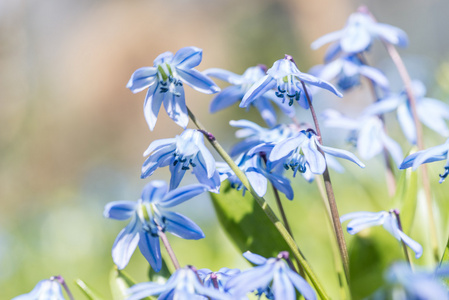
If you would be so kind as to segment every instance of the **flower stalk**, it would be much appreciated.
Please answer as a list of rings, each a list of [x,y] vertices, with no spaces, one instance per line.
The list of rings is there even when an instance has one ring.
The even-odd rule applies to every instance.
[[[226,151],[221,146],[216,139],[209,139],[209,134],[205,134],[205,136],[216,151],[230,167],[245,187],[251,194],[270,220],[274,225],[289,246],[294,256],[300,263],[320,297],[323,299],[329,299],[329,298],[301,252],[298,246],[290,234],[263,197],[258,196],[250,184],[246,176],[235,163]],[[204,133],[209,133],[188,107],[187,108],[188,114],[193,123]]]
[[[166,235],[163,231],[162,227],[159,225],[157,225],[158,230],[158,234],[161,239],[162,243],[163,243],[172,262],[176,270],[180,269],[180,265],[174,252],[170,244]]]

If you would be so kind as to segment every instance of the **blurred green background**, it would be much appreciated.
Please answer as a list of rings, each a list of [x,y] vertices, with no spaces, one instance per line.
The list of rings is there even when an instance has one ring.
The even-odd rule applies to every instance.
[[[225,0],[122,1],[118,0],[0,0],[0,202],[0,299],[6,299],[30,291],[39,280],[58,274],[66,278],[77,299],[80,294],[72,281],[79,277],[108,298],[108,274],[113,265],[110,253],[113,240],[126,223],[103,219],[102,213],[105,203],[116,200],[137,200],[147,180],[139,180],[143,152],[152,140],[174,136],[182,131],[161,111],[154,133],[149,131],[142,114],[143,93],[134,95],[124,87],[133,71],[141,66],[150,66],[157,55],[165,51],[176,52],[180,47],[197,46],[204,50],[203,61],[197,70],[218,66],[241,74],[247,67],[260,63],[270,65],[286,53],[293,55],[302,72],[319,63],[325,50],[312,51],[308,45],[323,34],[342,28],[347,17],[360,5],[367,4],[379,21],[400,27],[410,35],[410,47],[401,51],[414,78],[423,79],[428,86],[428,94],[447,102],[449,91],[449,40],[447,36],[449,2],[444,0],[414,1],[385,1]],[[296,177],[294,182],[297,199],[286,204],[289,216],[294,220],[295,235],[316,272],[335,293],[337,281],[329,270],[333,265],[324,208],[315,185]],[[182,205],[181,211],[201,225],[207,238],[200,241],[185,241],[169,236],[182,265],[191,264],[198,268],[249,267],[218,226],[209,198],[205,195]],[[377,211],[391,208],[385,185],[381,158],[375,158],[362,170],[348,166],[345,176],[333,176],[341,213],[363,210]],[[211,96],[195,92],[186,87],[186,98],[189,106],[227,148],[235,141],[227,120],[245,118],[264,124],[255,111],[247,113],[236,106],[214,115],[207,114]],[[372,101],[365,85],[341,100],[330,97],[317,100],[318,110],[330,106],[354,115]],[[393,88],[400,89],[400,82],[381,46],[375,45],[369,60],[379,65],[393,82]],[[146,280],[147,264],[137,251],[126,270],[139,281]],[[440,216],[441,236],[446,236],[447,184],[437,185]],[[324,139],[332,146],[342,146],[344,135],[324,132]],[[445,139],[426,130],[426,146],[441,144]],[[394,238],[387,252],[391,260],[402,256]],[[432,182],[436,182],[442,165],[431,165]],[[168,170],[158,170],[151,179],[169,179]],[[393,239],[381,231],[372,230],[383,239]],[[301,119],[310,120],[306,112],[297,110]],[[426,235],[424,230],[418,240],[423,243]],[[393,136],[404,142],[399,132]],[[184,183],[195,181],[189,176]],[[421,227],[414,226],[418,236]],[[419,263],[426,264],[425,256]]]

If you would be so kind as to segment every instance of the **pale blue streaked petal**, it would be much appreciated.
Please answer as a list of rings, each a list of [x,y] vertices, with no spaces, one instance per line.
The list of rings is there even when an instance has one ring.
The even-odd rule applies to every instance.
[[[185,129],[188,123],[189,119],[185,102],[184,88],[181,86],[176,87],[176,93],[166,92],[163,103],[166,111],[168,115],[174,122],[180,126]]]
[[[374,23],[370,29],[372,31],[378,36],[382,39],[390,43],[390,44],[397,45],[401,47],[406,47],[408,44],[408,38],[406,33],[402,30],[396,27],[386,24]]]
[[[340,40],[340,44],[343,51],[349,53],[358,53],[363,51],[367,49],[371,43],[371,37],[369,32],[365,28],[357,26],[350,26],[346,28],[345,33]]]
[[[447,142],[444,144],[433,147],[430,148],[419,153],[416,157],[413,163],[413,170],[417,170],[418,166],[426,162],[431,162],[431,159],[436,158],[445,157],[442,159],[446,158],[449,147],[449,143]]]
[[[231,86],[222,90],[211,102],[209,112],[214,113],[230,106],[242,99],[244,95],[240,87],[236,86]]]
[[[137,204],[135,201],[115,201],[109,203],[105,206],[104,213],[103,212],[104,217],[113,219],[118,220],[124,220],[128,219],[132,216],[135,211]]]
[[[317,299],[316,294],[312,288],[307,282],[306,280],[305,280],[295,272],[289,270],[286,272],[290,280],[296,288],[303,296],[306,300],[313,300]]]
[[[112,247],[112,257],[114,262],[120,270],[126,267],[131,257],[139,242],[139,232],[142,226],[136,215],[134,215],[129,224],[125,228],[121,230],[116,239]]]
[[[423,249],[421,245],[417,242],[412,239],[404,233],[401,231],[399,231],[400,238],[402,239],[407,246],[415,252],[415,258],[417,259],[421,257],[423,252]]]
[[[340,30],[326,34],[323,36],[314,41],[311,45],[311,48],[315,50],[328,43],[341,39],[344,33],[344,30]]]
[[[164,94],[160,93],[158,90],[159,83],[153,85],[148,89],[145,100],[143,106],[144,116],[151,131],[154,129],[157,120],[158,114],[164,98]]]
[[[146,184],[142,191],[141,196],[142,201],[146,201],[152,203],[159,203],[168,190],[168,187],[165,181],[159,180],[154,180]]]
[[[177,69],[177,73],[181,80],[196,90],[203,93],[210,94],[216,93],[220,91],[220,88],[210,79],[197,70],[193,69],[183,70],[185,69]]]
[[[262,97],[253,103],[254,105],[259,111],[263,119],[267,124],[270,128],[276,125],[276,112],[268,99]]]
[[[186,239],[191,239],[196,240],[204,238],[205,236],[200,227],[188,218],[182,215],[175,212],[167,211],[163,211],[162,216],[166,219],[165,223],[167,231],[178,237]]]
[[[363,65],[359,67],[359,73],[367,78],[371,80],[385,90],[389,88],[389,84],[388,80],[383,73],[379,70],[369,66]]]
[[[133,93],[137,93],[156,83],[157,79],[157,69],[154,67],[142,67],[144,68],[140,68],[133,73],[126,87],[132,91]]]
[[[156,140],[152,142],[144,153],[143,156],[147,156],[149,155],[154,151],[156,151],[164,147],[170,146],[170,148],[174,150],[175,149],[175,145],[174,144],[176,140],[175,138],[168,138],[166,139],[162,139]]]
[[[242,107],[246,107],[256,99],[262,96],[268,91],[276,87],[276,80],[271,77],[272,76],[267,75],[255,82],[251,87],[246,93],[243,98],[242,101],[239,106]]]
[[[323,146],[318,144],[318,145],[323,151],[324,152],[331,155],[348,160],[358,165],[359,167],[364,168],[365,166],[354,154],[350,152],[345,150],[339,149]]]
[[[327,90],[333,93],[339,97],[343,96],[334,86],[326,81],[322,80],[321,79],[311,75],[304,73],[300,72],[300,74],[293,74],[293,75],[298,77],[300,80],[310,84]]]
[[[414,145],[416,144],[416,131],[415,124],[410,111],[406,104],[404,104],[399,106],[397,110],[397,114],[398,120],[404,134],[409,142]]]
[[[178,188],[167,193],[163,196],[161,200],[158,204],[162,207],[166,208],[167,207],[172,207],[184,202],[202,193],[208,189],[206,185],[200,184],[194,184]]]
[[[140,251],[150,264],[154,271],[159,272],[162,266],[162,261],[160,249],[159,236],[154,236],[149,232],[145,231],[141,231],[139,243],[138,243]]]
[[[289,156],[292,152],[304,142],[307,138],[303,133],[300,133],[295,136],[291,138],[288,138],[278,143],[272,150],[269,156],[269,160],[273,162]]]
[[[261,265],[266,263],[267,261],[268,260],[264,257],[260,255],[253,253],[249,251],[246,251],[243,255],[247,260],[256,265]]]
[[[274,273],[273,279],[272,290],[275,299],[292,300],[296,300],[296,294],[295,290],[286,273],[287,272],[279,271]]]
[[[218,68],[211,68],[201,72],[205,75],[214,77],[221,80],[235,85],[243,83],[242,82],[242,75],[239,75],[227,70],[222,69]]]
[[[323,174],[326,168],[326,164],[324,156],[318,151],[316,142],[317,141],[313,138],[307,141],[303,144],[301,148],[312,173],[317,174]]]
[[[144,282],[146,283],[141,283],[134,285],[127,290],[127,294],[131,296],[129,296],[125,299],[127,300],[139,300],[149,296],[156,295],[157,295],[165,291],[166,287],[167,286],[163,285],[153,282]]]
[[[186,172],[186,171],[187,170],[183,169],[182,164],[179,163],[175,165],[171,164],[170,163],[169,169],[171,174],[170,183],[170,190],[172,190],[178,187],[180,183]]]
[[[193,68],[199,65],[202,59],[202,49],[195,47],[185,47],[180,49],[179,49],[174,56],[172,61],[171,64],[176,66],[176,68],[188,69]]]

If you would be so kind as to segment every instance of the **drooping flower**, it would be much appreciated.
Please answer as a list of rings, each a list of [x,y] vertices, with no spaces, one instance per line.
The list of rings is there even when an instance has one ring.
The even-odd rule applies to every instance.
[[[326,160],[324,155],[320,151],[320,150],[329,155],[349,160],[364,168],[365,166],[356,156],[348,151],[324,146],[319,143],[315,134],[311,131],[300,131],[295,135],[284,140],[276,144],[268,156],[269,165],[272,167],[281,163],[287,170],[292,168],[293,172],[299,171],[302,173],[309,169],[314,174],[323,174],[326,168]]]
[[[386,24],[376,22],[370,14],[362,11],[362,9],[358,12],[351,14],[344,28],[341,30],[326,34],[315,41],[311,45],[312,49],[317,49],[327,43],[334,42],[330,47],[326,55],[326,61],[330,60],[338,53],[342,51],[348,53],[359,53],[368,50],[374,39],[378,38],[385,42],[403,47],[408,46],[408,39],[406,33],[402,30],[396,27]]]
[[[128,294],[130,295],[126,300],[136,300],[155,295],[161,295],[157,298],[161,300],[178,299],[186,299],[204,300],[208,299],[221,300],[229,300],[232,298],[228,295],[216,289],[204,286],[191,266],[179,269],[173,273],[166,283],[162,285],[154,282],[139,283],[128,289]]]
[[[304,279],[288,266],[284,259],[288,257],[288,252],[282,252],[275,258],[271,258],[267,259],[259,255],[247,251],[243,254],[246,259],[257,266],[251,269],[244,271],[228,280],[225,286],[225,290],[236,296],[240,295],[243,296],[250,292],[257,290],[264,291],[269,287],[273,297],[269,299],[282,300],[292,300],[296,299],[295,288],[307,300],[316,299],[315,292],[311,287]]]
[[[388,212],[382,211],[376,213],[372,212],[355,212],[346,214],[340,217],[340,220],[342,223],[348,220],[352,219],[347,225],[347,231],[351,234],[355,234],[364,229],[374,226],[382,225],[383,227],[399,241],[402,241],[415,252],[415,257],[417,258],[421,257],[423,250],[422,246],[408,236],[400,229],[397,216],[395,212],[392,210]]]
[[[332,110],[327,110],[323,113],[325,126],[350,130],[351,141],[354,142],[362,159],[368,160],[377,155],[383,153],[384,149],[388,151],[395,162],[398,167],[403,159],[403,154],[400,145],[386,134],[383,123],[377,115],[372,115],[368,113],[362,113],[360,117],[355,120],[347,117],[336,111]]]
[[[142,167],[142,173],[141,178],[145,178],[152,175],[157,168],[164,167],[168,165],[171,173],[170,185],[170,189],[174,189],[179,185],[187,170],[192,169],[199,182],[209,186],[210,191],[218,193],[220,185],[219,175],[215,168],[215,161],[212,155],[204,144],[203,134],[199,131],[187,128],[184,132],[174,138],[156,140],[152,142],[144,153],[144,156],[149,156],[144,163]]]
[[[154,61],[153,67],[144,67],[137,70],[132,74],[127,86],[134,94],[148,88],[144,104],[144,115],[150,129],[153,130],[156,123],[160,107],[163,103],[167,113],[172,120],[181,127],[186,128],[189,119],[185,102],[183,83],[187,84],[196,90],[203,93],[210,94],[215,93],[220,91],[219,87],[209,78],[193,68],[199,65],[202,59],[202,49],[194,47],[181,48],[174,56],[171,52],[166,52],[159,55]]]
[[[426,299],[433,300],[449,300],[449,295],[447,285],[442,279],[449,277],[449,265],[444,265],[433,271],[427,270],[421,267],[415,267],[413,271],[408,264],[403,262],[393,264],[385,274],[385,278],[388,284],[375,293],[370,299],[379,300],[383,299],[404,300],[422,300]]]
[[[434,162],[435,161],[446,160],[446,163],[444,167],[445,170],[444,173],[439,175],[440,177],[439,183],[443,182],[449,174],[449,158],[448,154],[449,148],[449,138],[444,144],[432,147],[428,149],[419,151],[407,156],[399,167],[401,169],[405,169],[411,167],[415,170],[417,169],[419,165],[426,163]]]
[[[60,285],[56,278],[49,278],[51,279],[42,280],[35,286],[31,292],[13,298],[12,300],[38,300],[42,299],[49,300],[63,300],[65,299]]]
[[[203,282],[205,287],[218,289],[221,292],[225,292],[224,287],[227,281],[234,276],[240,273],[240,270],[238,269],[221,268],[218,272],[213,272],[209,269],[201,269],[197,271],[199,276]]]
[[[117,220],[126,220],[131,218],[130,222],[119,234],[116,239],[112,248],[112,254],[113,260],[119,269],[125,268],[137,246],[138,245],[141,252],[156,272],[160,271],[162,264],[159,240],[159,231],[163,232],[167,231],[176,236],[186,239],[199,239],[204,238],[204,234],[200,228],[194,222],[182,215],[165,209],[175,206],[188,200],[202,193],[207,190],[206,186],[200,184],[190,185],[169,191],[167,184],[163,181],[152,181],[145,186],[142,192],[141,198],[137,202],[133,201],[116,201],[108,203],[105,207],[104,214],[105,217]]]
[[[360,86],[360,77],[364,77],[372,81],[376,85],[385,90],[390,86],[388,80],[381,71],[373,67],[363,64],[361,60],[357,56],[352,54],[353,55],[346,55],[332,61],[324,65],[320,65],[313,67],[310,71],[310,73],[327,81],[331,81],[335,79],[337,81],[337,85],[341,90],[346,91],[356,86]]]
[[[416,80],[412,82],[413,91],[416,101],[416,108],[419,120],[428,127],[438,133],[445,137],[449,137],[449,129],[444,120],[449,120],[449,105],[438,100],[425,97],[426,89],[422,82]],[[402,130],[408,141],[412,144],[416,144],[416,129],[409,101],[407,94],[404,89],[400,94],[393,94],[371,105],[370,110],[372,114],[382,114],[393,111],[397,112],[397,118]]]
[[[248,68],[242,76],[229,71],[217,68],[209,69],[203,72],[206,75],[217,78],[233,85],[222,90],[212,101],[210,107],[210,112],[214,113],[220,110],[228,107],[237,102],[242,100],[247,91],[250,89],[253,84],[266,75],[266,67],[261,65]],[[278,101],[274,91],[270,90],[256,98],[254,100],[251,105],[256,107],[259,111],[262,117],[269,127],[276,125],[276,113],[270,102],[271,99],[287,116],[292,117],[296,114],[294,108],[284,103]]]
[[[253,84],[251,88],[247,91],[240,104],[240,107],[246,107],[267,92],[273,89],[277,89],[275,93],[282,103],[287,103],[291,106],[296,101],[305,109],[310,108],[301,82],[325,89],[342,98],[342,94],[331,84],[312,75],[299,71],[291,56],[286,55],[284,59],[281,59],[275,62],[272,67],[268,70],[266,75]],[[310,92],[308,97],[311,97]]]

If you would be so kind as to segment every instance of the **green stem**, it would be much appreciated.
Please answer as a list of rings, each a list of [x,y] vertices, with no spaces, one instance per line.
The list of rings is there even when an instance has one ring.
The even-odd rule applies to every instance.
[[[341,259],[342,260],[347,282],[349,282],[349,259],[347,251],[346,243],[344,237],[337,206],[329,173],[328,169],[326,164],[325,172],[322,174],[330,210],[333,223],[334,231],[338,243]],[[315,126],[316,131],[318,136],[318,140],[321,145],[322,143],[322,137],[317,117],[306,87],[303,81],[301,81],[302,86],[306,96]],[[318,147],[318,149],[324,158],[325,156],[324,152]]]
[[[293,255],[300,263],[320,297],[323,299],[329,299],[321,284],[319,282],[296,243],[285,227],[268,204],[263,197],[258,196],[252,187],[243,171],[237,166],[233,160],[217,141],[214,136],[212,136],[198,120],[187,106],[188,113],[190,118],[200,131],[202,131],[205,136],[217,152],[229,166],[245,187],[251,194],[284,239],[291,250]]]
[[[414,269],[410,254],[408,250],[407,246],[403,240],[401,240],[402,246],[404,253],[404,255],[412,271],[414,270]],[[397,221],[398,227],[400,231],[404,231],[403,230],[400,218],[399,211],[395,209],[393,211],[394,215],[395,214]]]
[[[161,239],[174,266],[176,270],[180,269],[180,265],[174,252],[169,242],[167,237],[163,231],[161,226],[159,225],[157,225],[158,230],[158,234]]]

